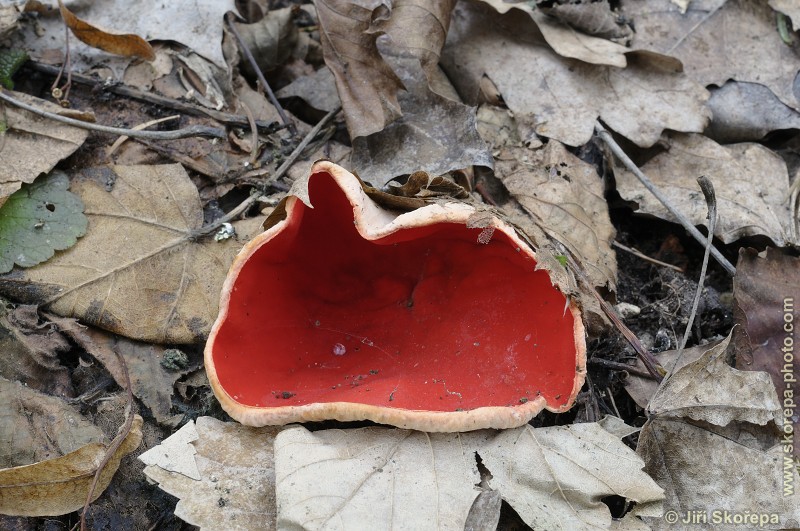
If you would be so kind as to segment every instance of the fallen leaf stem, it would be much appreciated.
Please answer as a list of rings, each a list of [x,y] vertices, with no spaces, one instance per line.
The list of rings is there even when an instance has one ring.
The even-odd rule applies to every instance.
[[[88,130],[116,135],[122,135],[134,138],[142,138],[154,140],[173,140],[198,136],[223,139],[227,137],[224,129],[206,126],[194,125],[186,128],[170,131],[139,131],[132,129],[112,127],[83,121],[53,113],[44,110],[20,101],[10,96],[6,90],[0,90],[0,99],[10,104],[45,118]]]
[[[121,96],[175,110],[189,115],[209,117],[223,124],[238,127],[248,127],[248,119],[244,116],[235,115],[195,105],[137,89],[123,84],[107,83],[90,76],[73,73],[71,81],[84,85],[100,88],[105,91]],[[58,74],[59,68],[30,60],[23,67],[42,73],[54,76]],[[257,119],[256,124],[260,132],[267,134],[275,132],[286,127],[275,122],[268,122]]]
[[[670,201],[636,165],[627,155],[604,127],[596,121],[595,130],[600,138],[606,143],[613,153],[627,169],[633,173],[639,180],[670,212],[689,233],[696,240],[702,245],[710,247],[710,253],[715,259],[732,277],[737,269],[708,241],[713,237],[713,233],[709,231],[709,238],[705,237]]]
[[[270,86],[258,65],[254,57],[235,26],[233,13],[229,12],[226,16],[226,21],[235,38],[240,49],[255,73],[262,87],[271,103],[277,111],[282,121],[286,126],[293,137],[297,135],[296,127],[286,114],[282,107],[275,96]]]
[[[587,365],[592,365],[606,368],[611,370],[622,371],[647,379],[652,379],[654,376],[647,371],[643,371],[636,367],[628,364],[602,358],[587,358]]]
[[[341,110],[341,106],[338,106],[327,114],[314,126],[297,146],[290,155],[273,174],[267,177],[263,182],[263,186],[266,186],[282,177],[291,167],[301,155],[308,145],[316,136]],[[224,223],[229,223],[244,213],[257,201],[262,197],[261,193],[256,192],[251,195],[226,215],[197,230],[195,234],[198,237],[212,233],[219,229]]]
[[[691,310],[686,327],[684,335],[678,349],[678,354],[670,372],[674,372],[683,354],[684,349],[689,337],[699,304],[699,301],[703,290],[711,246],[710,241],[706,244],[700,275]],[[709,234],[713,234],[717,219],[717,204],[713,185],[709,179],[704,176],[700,176],[697,181],[706,200],[708,207],[708,228]]]
[[[567,259],[571,269],[578,277],[599,303],[603,311],[634,349],[641,360],[652,377],[658,382],[662,382],[664,373],[658,362],[650,352],[645,349],[638,338],[622,321],[617,315],[616,312],[610,304],[604,300],[570,254],[567,254]]]

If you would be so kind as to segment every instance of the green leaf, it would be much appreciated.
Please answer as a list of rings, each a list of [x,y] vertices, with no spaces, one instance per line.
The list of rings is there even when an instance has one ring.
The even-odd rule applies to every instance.
[[[16,49],[4,50],[0,50],[0,83],[4,87],[10,90],[14,88],[12,77],[29,58],[28,54],[25,51]]]
[[[0,274],[10,271],[15,263],[22,267],[32,267],[52,257],[55,250],[64,250],[75,244],[78,238],[85,233],[88,221],[83,212],[84,207],[80,198],[68,191],[69,180],[63,172],[55,171],[48,175],[40,177],[32,184],[26,185],[10,196],[0,209]]]

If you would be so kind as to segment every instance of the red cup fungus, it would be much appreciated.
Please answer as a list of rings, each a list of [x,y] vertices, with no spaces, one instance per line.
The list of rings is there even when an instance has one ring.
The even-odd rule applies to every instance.
[[[536,270],[536,255],[505,222],[494,217],[487,228],[468,228],[467,221],[476,209],[462,202],[434,203],[404,214],[385,210],[370,199],[355,176],[331,162],[316,162],[310,173],[306,202],[291,194],[285,204],[285,218],[249,242],[234,261],[222,291],[219,314],[206,345],[205,364],[212,388],[226,412],[244,425],[259,426],[334,419],[342,421],[367,420],[407,428],[436,432],[518,427],[544,409],[559,412],[569,409],[585,378],[585,342],[583,325],[577,305],[553,286],[546,270]]]

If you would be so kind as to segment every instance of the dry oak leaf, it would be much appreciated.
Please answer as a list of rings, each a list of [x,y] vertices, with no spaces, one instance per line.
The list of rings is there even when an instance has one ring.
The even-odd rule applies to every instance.
[[[89,488],[93,481],[98,467],[102,462],[108,446],[94,441],[63,456],[33,464],[0,470],[0,514],[23,516],[52,516],[65,514],[78,510],[84,506]],[[108,486],[119,465],[122,458],[136,449],[142,440],[141,426],[144,420],[136,414],[130,431],[104,467],[99,477],[92,500],[96,500]]]
[[[379,21],[389,16],[392,4],[387,0],[315,0],[320,30],[320,39],[326,64],[334,75],[339,95],[344,110],[347,127],[351,137],[365,136],[379,131],[402,115],[397,99],[397,91],[406,88],[378,51],[376,41],[381,32],[375,25]]]
[[[702,135],[669,133],[664,136],[668,149],[649,160],[641,169],[672,203],[695,225],[707,224],[707,205],[695,179],[703,174],[714,184],[718,213],[715,235],[727,244],[747,236],[768,236],[778,247],[793,243],[789,202],[789,178],[786,164],[776,153],[756,143],[745,143],[722,146]],[[674,216],[648,191],[640,184],[639,180],[615,159],[614,168],[618,191],[625,200],[636,202],[638,211],[675,222]]]
[[[147,466],[143,471],[148,478],[158,483],[160,488],[179,499],[175,509],[175,515],[202,530],[240,529],[247,530],[275,529],[276,512],[273,443],[276,434],[281,428],[251,428],[235,423],[225,423],[210,417],[199,417],[195,423],[191,422],[162,443],[139,457]]]
[[[104,31],[78,18],[63,4],[62,0],[58,0],[59,7],[62,18],[67,26],[78,39],[90,46],[103,50],[107,52],[125,57],[138,57],[150,61],[155,60],[155,52],[148,42],[136,34],[115,34]]]
[[[18,300],[44,306],[57,315],[79,318],[83,322],[135,339],[161,343],[189,343],[203,341],[217,315],[219,292],[230,265],[242,244],[257,230],[264,218],[258,217],[234,223],[237,236],[220,242],[214,241],[213,236],[198,237],[196,231],[202,227],[203,213],[198,193],[182,166],[173,164],[156,166],[114,166],[85,171],[72,185],[73,192],[81,196],[89,222],[87,234],[73,247],[41,265],[0,276],[0,292]]]
[[[509,3],[502,0],[480,0],[490,5],[499,13],[504,14],[512,10],[516,11],[513,15],[520,16],[519,10],[528,15],[535,23],[544,40],[552,47],[555,52],[563,57],[577,59],[587,63],[620,67],[628,66],[625,54],[632,50],[620,44],[598,37],[577,31],[572,27],[556,18],[543,13],[542,9],[527,3]],[[564,10],[570,6],[582,8],[589,6],[598,6],[596,2],[589,4],[568,4],[561,6],[556,3],[552,8]],[[607,2],[603,7],[608,8]]]
[[[119,359],[120,355],[124,360],[129,374],[131,391],[150,411],[157,422],[162,423],[172,420],[170,414],[175,383],[179,378],[188,373],[188,369],[169,371],[161,365],[166,350],[163,346],[135,341],[96,329],[87,328],[77,324],[70,327],[61,326],[65,333],[103,365],[122,388],[126,385],[124,370]],[[181,420],[184,415],[177,415]]]
[[[551,140],[544,148],[535,151],[524,147],[506,147],[496,155],[495,172],[511,194],[523,208],[528,216],[545,231],[548,236],[564,244],[578,259],[594,286],[600,286],[615,290],[617,271],[616,256],[611,246],[615,233],[604,196],[604,185],[593,166],[581,160],[567,151],[561,143]]]
[[[2,112],[6,127],[5,133],[0,133],[0,206],[4,203],[7,197],[21,188],[22,183],[32,183],[41,173],[47,173],[61,160],[70,155],[80,147],[88,136],[88,131],[41,117],[22,109],[8,105],[3,105]],[[62,114],[65,109],[53,103],[21,93],[7,92],[14,98],[28,104],[53,113]]]
[[[30,389],[26,385],[0,377],[0,468],[16,467],[60,457],[74,451],[87,444],[101,440],[104,436],[101,430],[80,414],[76,407],[67,404],[64,400]]]
[[[747,0],[709,0],[691,2],[685,16],[668,0],[650,0],[646,2],[625,0],[621,4],[621,8],[635,23],[636,32],[631,45],[671,55],[681,60],[688,76],[703,85],[722,85],[729,79],[766,85],[787,105],[800,110],[800,101],[793,87],[800,65],[800,59],[793,49],[783,42],[775,26],[775,14],[766,2]]]
[[[509,109],[514,112],[523,142],[531,141],[535,134],[553,138],[572,146],[583,145],[591,139],[598,117],[614,130],[640,146],[647,147],[657,142],[664,129],[692,132],[702,131],[711,115],[704,105],[710,93],[692,80],[642,53],[628,54],[627,68],[588,64],[579,60],[561,57],[550,48],[530,18],[516,16],[512,13],[500,15],[484,4],[459,3],[454,11],[447,43],[442,54],[443,67],[466,102],[472,104],[477,103],[482,76],[488,76],[498,88]]]
[[[727,511],[741,515],[748,513],[767,516],[768,520],[754,527],[775,529],[796,528],[800,520],[800,492],[784,490],[787,483],[797,485],[800,480],[794,461],[787,453],[773,423],[779,405],[771,379],[765,372],[738,371],[729,366],[725,359],[730,340],[730,335],[724,341],[709,349],[698,359],[676,370],[655,394],[648,407],[649,419],[640,432],[637,453],[646,461],[646,471],[666,490],[665,508],[684,515],[691,511],[707,515],[710,523],[712,511]],[[646,522],[656,529],[673,529],[672,525],[662,520],[647,518]]]
[[[370,529],[463,530],[471,507],[481,491],[474,486],[482,481],[476,461],[476,453],[490,474],[489,487],[498,491],[527,524],[537,529],[584,529],[607,528],[613,523],[608,508],[600,501],[603,496],[616,495],[636,501],[636,514],[659,515],[663,492],[641,470],[643,463],[616,437],[597,424],[580,424],[571,426],[534,429],[530,426],[500,431],[485,430],[466,433],[431,433],[375,427],[346,430],[309,431],[300,426],[285,428],[275,439],[275,467],[278,508],[278,527],[282,529]],[[623,520],[631,528],[645,528],[632,512]]]

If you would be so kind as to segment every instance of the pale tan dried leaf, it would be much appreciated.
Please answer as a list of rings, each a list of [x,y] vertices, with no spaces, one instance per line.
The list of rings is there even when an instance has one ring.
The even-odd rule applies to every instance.
[[[334,77],[329,68],[324,66],[312,74],[300,77],[276,92],[277,98],[284,98],[297,97],[302,99],[313,108],[320,111],[329,112],[341,104],[336,88]]]
[[[442,58],[444,68],[467,103],[476,103],[481,77],[486,75],[496,84],[508,106],[515,114],[523,141],[530,141],[536,133],[574,146],[586,144],[592,136],[597,117],[613,129],[644,148],[657,142],[664,129],[698,132],[704,129],[710,115],[704,104],[709,92],[683,74],[664,68],[659,62],[642,54],[630,55],[627,68],[593,65],[577,60],[560,57],[539,37],[532,21],[510,14],[500,15],[480,4],[464,3],[456,7]]]
[[[21,14],[15,5],[5,5],[0,7],[0,38],[5,39],[17,29],[18,25],[17,23]]]
[[[395,177],[423,170],[432,174],[440,174],[474,165],[491,167],[493,163],[490,151],[477,132],[474,109],[437,93],[430,89],[428,79],[415,58],[393,58],[390,62],[408,90],[398,97],[404,115],[380,131],[365,137],[354,138],[351,160],[353,169],[360,177],[376,186],[382,186]]]
[[[423,170],[433,174],[440,174],[474,165],[492,166],[491,156],[476,131],[474,110],[453,99],[455,91],[439,70],[438,63],[441,48],[445,40],[454,1],[414,0],[400,0],[392,3],[391,14],[375,22],[373,31],[385,32],[387,36],[377,43],[382,60],[400,80],[406,90],[397,94],[397,102],[401,114],[379,125],[372,120],[366,124],[373,128],[368,131],[355,131],[351,125],[350,109],[339,83],[339,90],[353,144],[352,167],[363,179],[377,186],[382,186],[395,177]],[[359,110],[355,110],[359,117],[364,114]]]
[[[364,0],[359,2],[348,0],[315,0],[320,27],[320,38],[326,63],[334,75],[351,138],[368,135],[379,131],[402,115],[396,93],[405,87],[382,57],[377,47],[376,41],[380,33],[374,26],[377,20],[388,17],[390,10],[390,3],[384,0]]]
[[[107,450],[107,446],[99,443],[90,443],[61,457],[29,465],[0,470],[0,513],[9,515],[30,516],[52,516],[70,513],[83,507],[98,467],[102,462]],[[105,490],[119,466],[121,459],[138,447],[142,439],[141,427],[143,422],[141,417],[136,415],[129,433],[108,461],[100,474],[92,499],[96,500]]]
[[[722,146],[701,135],[668,133],[664,137],[669,150],[657,155],[642,166],[642,170],[672,203],[695,225],[706,225],[708,208],[696,180],[702,174],[713,183],[717,202],[718,219],[714,234],[724,242],[729,243],[746,236],[767,236],[780,247],[792,242],[790,223],[789,194],[789,179],[786,164],[777,154],[758,144],[745,143]],[[623,198],[636,203],[640,212],[649,214],[674,222],[675,218],[652,194],[643,187],[636,177],[615,160],[615,173],[618,191]]]
[[[723,427],[734,421],[763,425],[773,420],[780,407],[770,376],[764,372],[739,371],[728,365],[725,358],[731,335],[723,341],[709,349],[698,359],[678,369],[663,383],[650,402],[647,412],[663,417],[685,417],[714,424]]]
[[[149,467],[156,466],[167,472],[178,473],[190,479],[200,481],[202,477],[197,466],[196,457],[197,452],[191,443],[197,440],[199,436],[194,421],[189,421],[176,432],[156,446],[138,456],[139,460]]]
[[[800,113],[781,102],[770,89],[762,84],[728,81],[724,86],[711,90],[711,97],[708,102],[708,106],[712,113],[712,119],[705,134],[719,143],[729,143],[760,140],[770,132],[783,129],[800,129]]]
[[[607,204],[604,197],[604,185],[593,166],[582,161],[570,153],[558,141],[551,141],[542,149],[534,151],[524,147],[506,147],[496,155],[495,173],[527,213],[549,236],[565,245],[578,259],[594,286],[606,287],[612,290],[616,289],[616,256],[610,245],[616,234],[609,217]]]
[[[89,131],[40,117],[22,109],[4,104],[2,108],[3,121],[5,121],[7,130],[0,135],[0,206],[4,203],[6,198],[19,189],[23,183],[31,183],[42,173],[47,173],[61,160],[70,155],[80,147],[88,136]],[[9,92],[11,96],[23,102],[49,112],[60,114],[64,110],[60,106],[23,93]]]
[[[149,43],[136,34],[126,34],[110,33],[92,25],[74,15],[63,3],[62,0],[58,0],[61,16],[67,26],[78,39],[88,45],[122,57],[138,57],[150,61],[155,60],[155,54]]]
[[[20,300],[43,305],[56,314],[78,318],[87,323],[134,339],[163,343],[191,343],[204,339],[217,315],[219,292],[233,258],[245,241],[258,230],[263,218],[254,218],[235,223],[237,236],[217,243],[212,235],[196,239],[193,232],[201,227],[203,214],[197,191],[181,165],[119,166],[88,171],[82,180],[73,183],[73,191],[82,197],[90,223],[87,234],[73,247],[39,266],[0,276],[0,291]]]
[[[103,433],[88,420],[84,418],[76,408],[67,404],[61,399],[35,391],[19,383],[0,378],[0,468],[17,467],[62,456],[90,443],[103,440]]]
[[[594,423],[566,427],[533,429],[529,426],[511,430],[443,434],[379,428],[317,431],[312,433],[301,427],[290,427],[279,434],[275,440],[276,482],[279,512],[278,526],[284,528],[391,528],[401,523],[411,529],[463,529],[470,509],[479,492],[474,486],[481,481],[476,462],[476,452],[491,474],[490,484],[518,513],[528,525],[542,529],[561,528],[582,529],[594,526],[604,528],[612,524],[608,508],[599,500],[604,496],[615,494],[635,500],[644,513],[657,511],[663,493],[641,470],[643,463],[618,439]]]
[[[795,488],[793,494],[785,495],[784,477],[796,486],[800,481],[800,476],[774,434],[759,433],[750,426],[735,423],[727,429],[704,425],[694,425],[678,418],[656,418],[645,424],[640,434],[637,452],[647,464],[646,472],[665,489],[664,509],[675,512],[680,519],[695,517],[694,523],[683,528],[732,529],[736,528],[795,529],[800,521],[800,492]],[[653,529],[662,530],[676,529],[676,525],[659,518],[644,518]],[[729,518],[757,517],[756,521],[738,525],[729,524],[724,520],[726,512]]]
[[[681,368],[690,363],[694,362],[718,342],[691,347],[684,349],[679,359],[679,350],[669,350],[653,354],[659,365],[669,371],[674,371]],[[660,384],[651,378],[646,378],[630,373],[624,381],[625,390],[638,406],[645,410]],[[648,371],[638,356],[632,366],[642,371]]]
[[[577,31],[566,23],[545,14],[539,8],[528,3],[509,3],[502,0],[480,0],[490,5],[499,13],[504,14],[512,10],[511,16],[520,17],[529,16],[535,23],[544,40],[561,57],[577,59],[590,64],[623,67],[627,66],[627,60],[625,55],[630,49],[614,42]]]
[[[765,2],[745,0],[709,0],[691,3],[684,16],[667,0],[651,0],[646,2],[626,0],[621,3],[621,8],[635,23],[636,32],[631,44],[635,48],[643,48],[671,55],[681,60],[688,76],[703,85],[722,85],[729,79],[767,85],[785,104],[800,110],[800,102],[792,89],[796,74],[800,68],[800,57],[782,41],[775,25],[775,14]]]
[[[260,21],[250,24],[234,23],[246,46],[250,50],[260,69],[264,72],[269,72],[280,66],[291,57],[299,38],[298,27],[294,24],[292,15],[293,7],[271,10]],[[249,76],[253,76],[252,68],[247,60],[242,58],[241,66]]]
[[[177,459],[194,459],[200,479],[193,479],[180,471],[187,472],[187,468],[169,471],[175,464],[174,459],[156,459],[166,467],[155,464],[146,467],[144,473],[164,490],[180,499],[175,509],[175,515],[187,522],[204,530],[230,529],[234,524],[236,528],[246,530],[275,529],[276,510],[273,441],[279,428],[249,428],[236,423],[225,423],[209,417],[199,417],[195,425],[197,439],[192,441],[193,434],[176,434],[163,443],[175,447],[169,454]],[[166,443],[175,436],[183,442]],[[150,451],[162,451],[160,446]],[[180,451],[187,455],[177,456]]]

